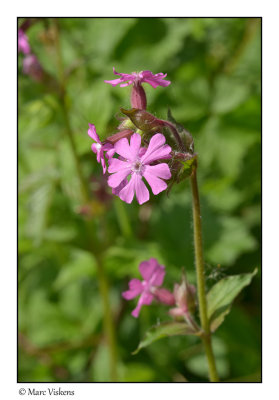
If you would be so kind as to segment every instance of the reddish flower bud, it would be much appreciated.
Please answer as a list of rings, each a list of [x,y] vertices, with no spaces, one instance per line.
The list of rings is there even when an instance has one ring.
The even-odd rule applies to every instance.
[[[109,143],[113,145],[119,140],[123,138],[125,138],[129,139],[134,132],[134,131],[128,129],[124,130],[123,130],[112,135],[105,139],[104,143]]]
[[[139,82],[135,82],[132,87],[131,96],[131,106],[132,108],[141,109],[145,110],[146,108],[147,103],[146,96],[145,92],[142,86]]]

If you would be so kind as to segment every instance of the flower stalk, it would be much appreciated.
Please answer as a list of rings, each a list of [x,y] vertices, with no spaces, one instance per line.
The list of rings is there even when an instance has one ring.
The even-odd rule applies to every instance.
[[[212,347],[211,334],[209,322],[207,314],[207,306],[205,286],[204,268],[204,264],[202,242],[202,234],[201,219],[200,204],[197,180],[196,168],[195,167],[190,178],[191,182],[193,215],[194,235],[195,258],[197,281],[197,287],[199,308],[200,320],[203,333],[201,336],[204,346],[206,354],[209,370],[210,382],[219,382],[218,372],[217,374],[216,364]]]

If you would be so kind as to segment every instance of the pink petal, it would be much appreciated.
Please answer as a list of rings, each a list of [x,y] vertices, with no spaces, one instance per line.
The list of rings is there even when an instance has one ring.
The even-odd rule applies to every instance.
[[[120,185],[115,188],[112,188],[112,193],[117,196],[119,196],[120,191],[128,184],[128,181],[126,177],[120,184]]]
[[[139,270],[142,276],[145,281],[149,281],[151,278],[157,266],[159,265],[157,259],[153,258],[152,258],[149,260],[141,262],[139,266]]]
[[[147,292],[145,292],[140,296],[139,303],[142,305],[150,305],[152,302],[154,298],[154,297],[151,293]]]
[[[137,197],[138,202],[140,205],[148,201],[149,199],[149,192],[144,183],[141,176],[137,174],[135,174],[135,179],[134,177],[135,182],[134,186],[135,186],[136,197]]]
[[[115,153],[115,150],[113,146],[111,149],[106,152],[106,157],[109,159],[111,159]]]
[[[128,82],[120,84],[120,87],[126,87],[132,84],[133,82],[134,81],[130,80]]]
[[[92,151],[96,154],[97,158],[97,162],[100,163],[101,155],[100,147],[96,146],[97,144],[98,143],[93,143],[91,146]]]
[[[140,149],[141,143],[141,135],[136,133],[135,133],[131,136],[130,141],[130,150],[132,154],[133,154],[135,158],[138,157]]]
[[[108,177],[108,185],[113,188],[115,188],[120,185],[121,182],[129,175],[131,171],[128,169],[123,169],[113,174]],[[125,189],[124,187],[123,191]]]
[[[136,318],[139,316],[140,308],[141,310],[142,305],[150,305],[154,297],[152,294],[148,293],[143,293],[140,298],[138,302],[137,307],[133,310],[131,314]]]
[[[120,84],[121,87],[124,87],[129,85],[133,83],[133,82],[136,78],[136,75],[120,73],[117,73],[114,67],[113,68],[113,73],[120,76],[121,77],[110,81],[106,80],[103,82],[111,84],[113,86]],[[122,83],[126,81],[129,81],[126,83]]]
[[[112,85],[113,87],[116,86],[122,82],[122,81],[119,77],[118,79],[110,80],[110,81],[108,80],[104,80],[104,82]]]
[[[166,272],[164,266],[158,265],[155,270],[149,282],[151,286],[161,286],[163,282],[164,278]]]
[[[101,163],[103,170],[103,174],[107,173],[106,172],[106,165],[104,157],[101,158]]]
[[[153,161],[157,160],[159,158],[157,157],[162,158],[163,155],[167,155],[171,152],[171,148],[168,146],[163,146],[166,140],[164,135],[163,135],[159,133],[153,136],[150,141],[146,152],[141,158],[141,160],[144,164],[148,164]]]
[[[155,161],[157,161],[163,159],[170,159],[171,157],[170,152],[171,154],[171,147],[167,145],[162,145],[164,146],[160,147],[152,152],[144,161],[144,164],[149,164]]]
[[[169,168],[167,164],[159,164],[155,166],[146,166],[145,170],[143,174],[144,178],[146,179],[150,186],[154,195],[158,194],[167,188],[167,184],[162,179],[158,178],[161,177],[165,179],[170,179],[171,175]]]
[[[88,126],[89,124],[88,134],[92,139],[96,141],[96,142],[101,144],[100,138],[99,137],[97,133],[96,134],[96,129],[94,125],[89,123]]]
[[[135,157],[133,153],[130,148],[127,138],[123,138],[116,142],[114,146],[116,153],[123,157],[123,158],[128,160],[130,161],[134,161],[135,159]]]
[[[169,166],[165,163],[161,163],[156,165],[150,166],[145,166],[145,172],[147,172],[152,175],[163,179],[169,179],[171,178],[171,174]]]
[[[154,88],[158,87],[156,86],[161,86],[166,87],[170,85],[171,83],[172,82],[165,80],[167,81],[163,80],[154,78],[155,79],[144,79],[144,83],[145,82],[149,84]]]
[[[122,161],[118,159],[114,158],[111,158],[109,162],[108,172],[110,173],[114,173],[124,169],[128,169],[127,168],[131,171],[130,164],[125,161]]]
[[[135,189],[135,184],[136,174],[132,174],[131,177],[131,178],[127,185],[120,191],[119,195],[120,199],[124,201],[129,204],[131,203],[134,197]]]
[[[143,289],[142,282],[138,279],[132,279],[129,283],[129,290],[122,293],[122,296],[127,300],[133,299],[141,293],[142,293]]]
[[[168,75],[167,74],[159,73],[154,75],[151,71],[142,71],[141,74],[142,78],[141,81],[149,84],[154,88],[155,88],[160,85],[165,87],[169,85],[170,85],[171,82],[166,80],[165,82],[164,78]]]

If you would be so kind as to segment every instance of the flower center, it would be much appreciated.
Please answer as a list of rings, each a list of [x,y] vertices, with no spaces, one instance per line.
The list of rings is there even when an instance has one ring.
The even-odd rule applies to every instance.
[[[141,161],[138,160],[136,161],[132,164],[131,170],[135,173],[139,174],[142,173],[143,165],[141,162]]]
[[[95,146],[98,152],[101,148],[102,146],[100,143],[96,143]]]

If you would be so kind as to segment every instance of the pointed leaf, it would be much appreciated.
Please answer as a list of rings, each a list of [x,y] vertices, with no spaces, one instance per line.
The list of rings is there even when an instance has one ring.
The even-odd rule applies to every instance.
[[[232,303],[235,298],[245,286],[249,285],[253,277],[257,272],[256,268],[252,273],[230,276],[223,279],[216,283],[207,294],[208,313],[208,317],[210,322],[211,331],[215,331],[219,327],[223,321],[225,317],[230,311]]]
[[[190,326],[185,323],[175,322],[169,322],[158,325],[154,326],[149,330],[145,333],[145,338],[140,342],[138,348],[131,354],[136,354],[143,348],[148,346],[152,343],[156,341],[165,337],[181,335],[193,335],[197,334]]]

